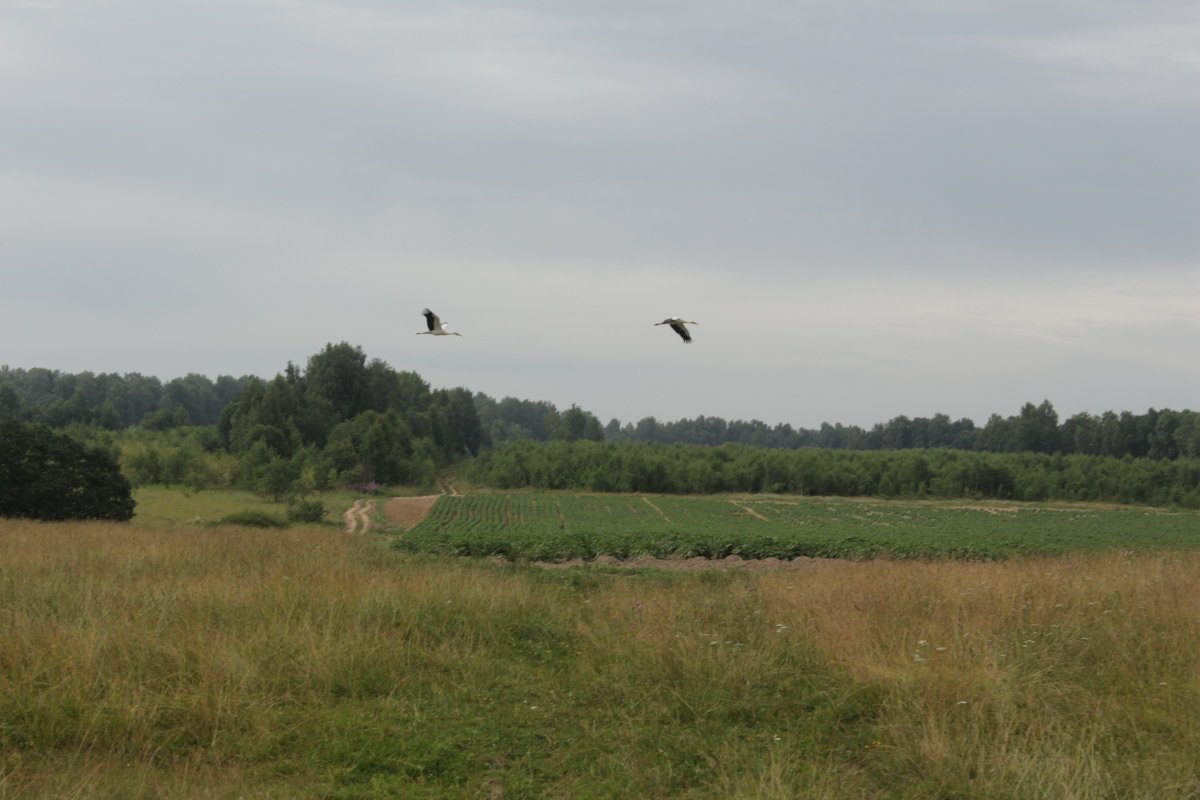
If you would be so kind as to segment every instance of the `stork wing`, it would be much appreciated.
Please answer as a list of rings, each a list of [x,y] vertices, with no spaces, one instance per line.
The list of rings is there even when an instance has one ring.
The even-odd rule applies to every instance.
[[[670,323],[670,327],[686,342],[690,342],[692,341],[690,333],[684,324],[679,321],[674,321]]]

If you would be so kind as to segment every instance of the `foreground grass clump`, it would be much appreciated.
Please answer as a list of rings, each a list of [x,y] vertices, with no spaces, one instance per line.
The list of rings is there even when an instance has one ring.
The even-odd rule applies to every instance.
[[[284,528],[288,526],[288,522],[267,512],[257,511],[243,511],[225,515],[215,524],[232,526],[236,525],[261,528]]]
[[[554,570],[405,556],[337,532],[0,521],[0,798],[619,798],[1185,798],[1197,796],[1200,629],[1199,555],[1086,555],[986,563],[818,562],[783,570],[685,573]]]

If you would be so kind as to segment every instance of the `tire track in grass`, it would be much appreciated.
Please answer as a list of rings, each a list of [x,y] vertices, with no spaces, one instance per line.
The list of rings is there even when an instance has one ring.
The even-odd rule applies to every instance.
[[[642,495],[641,499],[652,508],[668,523],[672,522],[668,516],[655,504],[646,497]]]
[[[745,513],[764,521],[769,521],[768,518],[750,507],[736,502],[732,500],[728,501],[735,506],[742,509]]]
[[[357,499],[352,507],[343,513],[343,519],[345,524],[344,533],[365,533],[370,529],[371,525],[369,516],[375,507],[376,503],[374,499],[369,500]]]

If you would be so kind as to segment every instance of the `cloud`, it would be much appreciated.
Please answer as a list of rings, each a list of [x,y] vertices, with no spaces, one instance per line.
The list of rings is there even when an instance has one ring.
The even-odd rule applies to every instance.
[[[979,415],[1041,397],[1094,409],[1134,402],[1181,406],[1199,387],[1178,369],[1180,342],[1193,335],[1200,167],[1195,141],[1198,15],[1185,3],[960,3],[586,3],[180,2],[109,0],[103,4],[8,3],[0,13],[0,95],[9,121],[0,134],[0,259],[10,291],[0,298],[0,332],[9,342],[60,308],[54,329],[4,356],[15,364],[70,369],[271,374],[341,339],[434,382],[582,406],[625,419],[711,414],[813,425],[826,420],[867,424],[901,413]],[[452,347],[413,336],[422,306],[433,307],[466,335]],[[651,323],[676,312],[702,321],[687,350]]]

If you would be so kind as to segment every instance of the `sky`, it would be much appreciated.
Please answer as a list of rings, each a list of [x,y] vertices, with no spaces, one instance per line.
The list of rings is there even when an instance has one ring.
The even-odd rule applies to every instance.
[[[435,1],[373,0],[0,0],[0,365],[78,372],[271,376],[342,340],[433,385],[582,407],[606,422],[714,416],[814,428],[824,422],[868,426],[902,415],[986,419],[1048,398],[1063,419],[1078,412],[1200,408],[1200,12],[1195,0],[842,0]],[[429,306],[461,337],[415,336]],[[697,321],[687,346],[659,321],[673,315]]]

